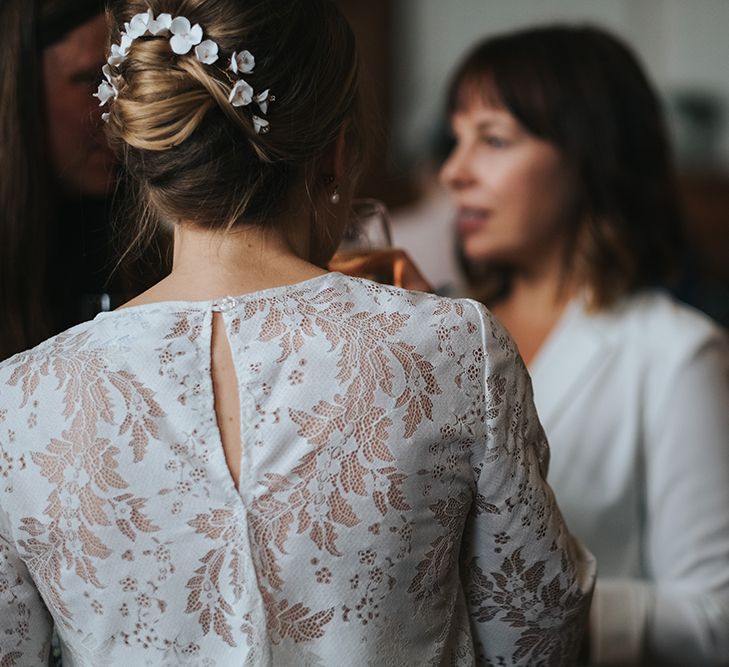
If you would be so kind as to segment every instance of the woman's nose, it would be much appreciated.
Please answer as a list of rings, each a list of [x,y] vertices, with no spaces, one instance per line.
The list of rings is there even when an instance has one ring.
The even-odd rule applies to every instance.
[[[456,145],[442,166],[439,174],[439,178],[442,184],[453,190],[460,190],[469,185],[472,181],[472,177],[468,165],[467,155],[461,147]]]

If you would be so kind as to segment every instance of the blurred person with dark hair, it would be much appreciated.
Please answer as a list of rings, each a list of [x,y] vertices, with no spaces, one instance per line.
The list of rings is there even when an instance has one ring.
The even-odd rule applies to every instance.
[[[103,135],[97,101],[90,94],[97,89],[99,68],[103,65],[107,35],[103,0],[4,0],[0,5],[0,21],[4,35],[0,45],[0,236],[0,360],[31,346],[43,339],[113,306],[122,282],[109,287],[107,282],[113,266],[112,235],[109,220],[109,197],[115,185],[115,161]]]
[[[725,335],[703,315],[675,301],[655,286],[672,280],[683,245],[682,222],[669,146],[657,97],[634,55],[618,39],[597,28],[554,26],[526,30],[481,41],[458,68],[450,88],[449,107],[456,144],[440,175],[455,195],[460,250],[475,294],[506,325],[531,370],[537,407],[552,447],[550,479],[570,527],[597,556],[600,572],[592,605],[589,653],[591,664],[725,665],[729,663],[729,353]]]

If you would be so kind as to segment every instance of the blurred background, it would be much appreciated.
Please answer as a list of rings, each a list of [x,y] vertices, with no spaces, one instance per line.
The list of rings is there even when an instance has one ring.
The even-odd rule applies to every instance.
[[[529,25],[554,22],[589,23],[607,28],[625,40],[639,56],[662,97],[674,142],[691,247],[686,249],[701,278],[701,286],[684,285],[682,289],[696,292],[692,301],[729,325],[729,37],[729,0],[453,0],[337,0],[357,32],[364,65],[365,90],[371,106],[377,110],[367,135],[372,156],[359,192],[382,199],[393,212],[395,243],[406,247],[436,287],[447,294],[459,292],[456,264],[448,251],[450,236],[448,201],[435,182],[438,163],[447,151],[442,110],[447,79],[462,55],[479,38]]]

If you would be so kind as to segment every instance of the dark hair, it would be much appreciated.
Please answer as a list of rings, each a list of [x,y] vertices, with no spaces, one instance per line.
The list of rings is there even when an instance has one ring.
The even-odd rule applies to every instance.
[[[211,229],[228,228],[243,220],[263,223],[284,213],[293,187],[335,141],[342,126],[349,126],[349,140],[357,146],[359,97],[357,53],[353,33],[333,2],[324,0],[129,0],[115,3],[111,12],[112,40],[119,41],[118,27],[149,6],[156,16],[163,12],[186,17],[202,26],[206,37],[219,44],[221,65],[203,66],[191,53],[183,56],[172,53],[168,38],[147,36],[136,40],[126,61],[119,66],[119,97],[109,105],[108,135],[112,146],[116,148],[136,186],[135,196],[142,211],[140,233],[143,241],[160,220],[186,219]],[[234,50],[248,49],[256,58],[255,71],[245,78],[256,90],[270,89],[277,99],[268,107],[269,133],[255,133],[249,107],[234,108],[227,99],[232,81],[224,70]]]
[[[99,0],[1,0],[0,5],[0,23],[5,33],[0,46],[0,192],[0,360],[40,342],[58,330],[57,314],[64,304],[54,304],[52,284],[62,282],[62,277],[49,275],[49,266],[53,256],[49,235],[57,223],[56,184],[51,168],[47,142],[45,106],[42,91],[42,51],[91,18],[103,12],[103,2]]]
[[[37,44],[37,3],[20,0],[4,0],[0,5],[0,22],[5,34],[0,43],[0,181],[0,308],[2,312],[0,327],[0,360],[38,342],[50,334],[50,323],[45,305],[46,241],[50,215],[48,198],[42,194],[50,182],[44,132],[40,131],[44,118],[41,99],[40,54]]]
[[[90,296],[79,291],[88,287],[112,291],[120,300],[144,290],[164,273],[165,263],[153,255],[157,248],[121,266],[113,281],[109,276],[112,266],[109,262],[114,243],[121,245],[127,239],[115,239],[109,225],[106,199],[67,191],[54,172],[48,142],[46,102],[43,91],[43,50],[65,39],[70,32],[104,13],[105,0],[1,0],[0,5],[0,24],[7,33],[0,42],[0,214],[0,360],[31,347],[61,330],[95,314],[99,306],[88,302]],[[95,285],[80,284],[78,278]],[[75,267],[70,276],[66,270]],[[78,256],[69,255],[69,248]]]
[[[573,227],[570,266],[591,289],[593,307],[605,307],[626,293],[667,280],[675,268],[683,244],[683,223],[669,141],[659,101],[636,57],[622,41],[597,27],[556,25],[522,30],[480,42],[458,68],[450,86],[448,105],[451,114],[476,99],[507,109],[528,132],[554,145],[565,158],[576,181],[577,209],[571,221]]]

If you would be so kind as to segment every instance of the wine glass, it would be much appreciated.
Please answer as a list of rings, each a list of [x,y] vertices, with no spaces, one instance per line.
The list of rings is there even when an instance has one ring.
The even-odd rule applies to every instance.
[[[384,204],[376,199],[365,198],[352,201],[352,216],[345,230],[341,244],[329,265],[330,270],[370,279],[379,282],[390,284],[394,283],[390,224],[388,212]]]
[[[381,201],[370,198],[353,199],[351,218],[345,230],[340,249],[342,251],[355,251],[378,250],[388,248],[392,245],[389,215],[386,207]]]

